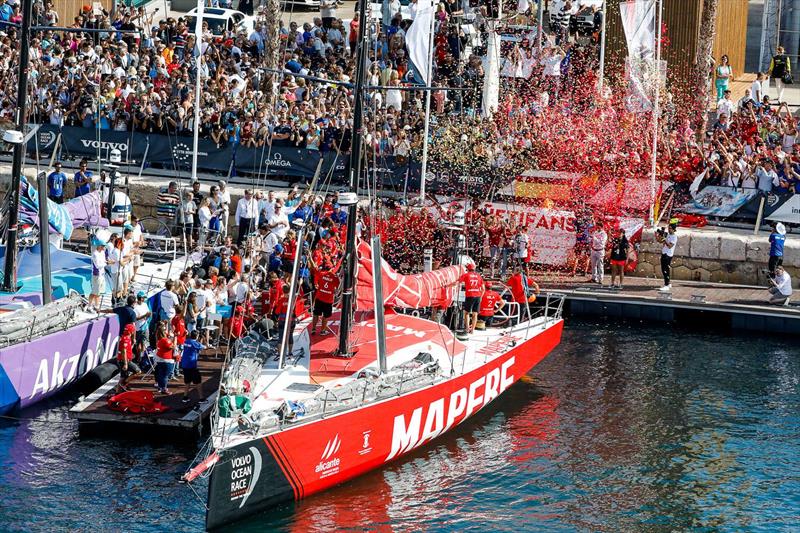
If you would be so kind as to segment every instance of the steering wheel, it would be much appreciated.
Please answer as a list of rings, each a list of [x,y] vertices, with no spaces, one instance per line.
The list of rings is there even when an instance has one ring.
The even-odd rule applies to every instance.
[[[491,289],[499,293],[501,298],[505,303],[493,316],[491,323],[491,327],[503,327],[509,325],[513,319],[519,318],[519,307],[514,303],[510,288],[505,283],[499,282],[494,282]],[[512,309],[516,309],[515,313],[510,312]]]

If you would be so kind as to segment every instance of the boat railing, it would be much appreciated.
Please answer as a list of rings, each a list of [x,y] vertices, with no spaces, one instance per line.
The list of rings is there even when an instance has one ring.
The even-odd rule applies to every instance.
[[[36,338],[61,330],[67,329],[76,323],[76,313],[83,305],[82,297],[70,295],[45,305],[28,309],[23,308],[0,316],[0,348],[23,342],[28,342]]]
[[[566,295],[562,293],[552,293],[548,292],[546,295],[545,304],[543,308],[545,321],[545,326],[562,318],[564,303],[566,299]]]

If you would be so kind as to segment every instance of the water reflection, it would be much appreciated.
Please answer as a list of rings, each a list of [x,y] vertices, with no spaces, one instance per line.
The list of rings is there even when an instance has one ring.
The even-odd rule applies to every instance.
[[[298,504],[285,505],[232,528],[237,531],[515,531],[742,531],[746,530],[793,531],[800,522],[800,392],[800,352],[790,340],[749,337],[729,337],[641,326],[571,321],[559,350],[475,418],[398,462]],[[60,530],[107,530],[162,531],[167,523],[173,531],[201,531],[204,517],[203,507],[187,488],[174,482],[195,452],[168,441],[153,445],[129,439],[84,438],[66,418],[66,406],[57,403],[27,416],[65,423],[0,425],[0,530],[38,530],[45,522]]]

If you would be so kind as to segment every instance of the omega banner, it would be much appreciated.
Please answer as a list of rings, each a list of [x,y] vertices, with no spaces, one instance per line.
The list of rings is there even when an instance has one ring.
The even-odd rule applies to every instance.
[[[114,149],[119,151],[123,162],[140,164],[145,161],[145,167],[154,166],[172,170],[189,171],[192,163],[193,141],[192,137],[172,136],[134,132],[122,132],[75,127],[59,127],[52,125],[42,125],[28,143],[28,155],[35,157],[37,153],[41,156],[52,153],[60,131],[60,158],[82,158],[107,160]],[[349,154],[323,153],[318,151],[288,147],[267,146],[254,148],[226,145],[221,147],[209,139],[200,139],[198,145],[198,165],[201,171],[222,172],[233,170],[238,174],[265,175],[312,179],[321,157],[323,161],[320,179],[343,183],[346,179],[346,170]],[[392,156],[380,156],[376,165],[371,165],[369,179],[376,179],[379,187],[390,190],[414,192],[419,190],[420,170],[419,162]]]

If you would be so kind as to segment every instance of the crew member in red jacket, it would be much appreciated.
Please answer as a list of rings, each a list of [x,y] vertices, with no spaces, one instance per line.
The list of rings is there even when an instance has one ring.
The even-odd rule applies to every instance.
[[[314,283],[316,288],[311,331],[313,335],[316,331],[317,325],[321,316],[321,328],[320,335],[326,335],[329,333],[327,328],[328,320],[332,314],[334,300],[336,291],[339,285],[339,278],[335,270],[327,263],[323,263],[318,270],[315,270],[314,277]]]
[[[463,318],[465,327],[468,333],[472,333],[477,323],[481,299],[484,292],[484,281],[481,276],[476,272],[474,262],[467,265],[467,271],[461,277],[459,281],[464,284],[465,292],[465,299],[463,309]]]
[[[527,315],[528,307],[528,303],[535,300],[540,291],[538,284],[523,272],[523,268],[518,263],[514,268],[514,273],[509,279],[507,283],[513,297],[513,301],[519,304],[520,310],[520,319]]]
[[[491,325],[495,313],[501,309],[505,304],[505,303],[500,294],[492,289],[491,281],[486,281],[485,286],[485,290],[481,299],[479,314],[479,318],[487,327]]]
[[[135,327],[132,323],[126,325],[120,335],[118,347],[117,363],[120,375],[120,379],[117,388],[117,392],[127,391],[127,384],[132,376],[141,372],[137,365],[133,361],[133,339],[135,332]]]

